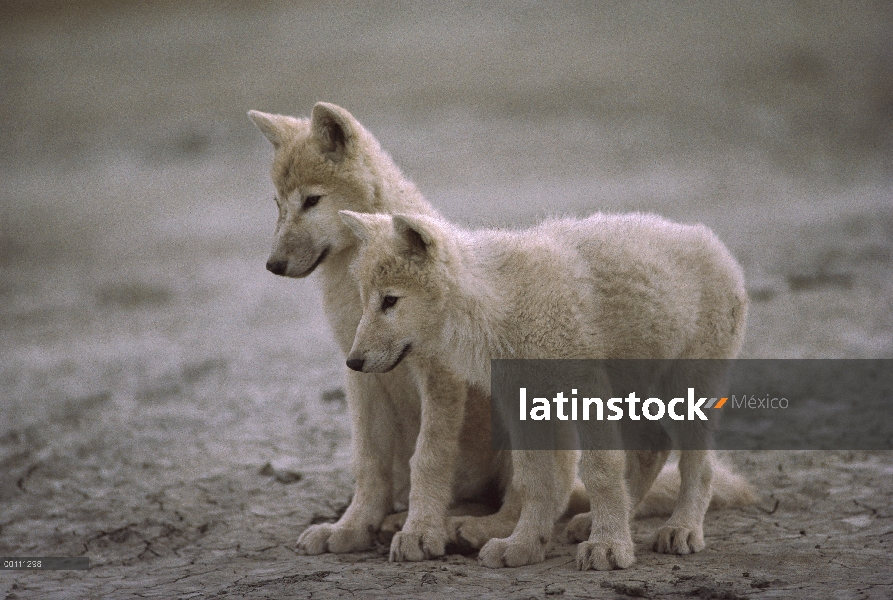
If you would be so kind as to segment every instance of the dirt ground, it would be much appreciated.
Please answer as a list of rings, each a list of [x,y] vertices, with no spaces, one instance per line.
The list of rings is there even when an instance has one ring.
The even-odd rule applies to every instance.
[[[469,226],[527,224],[544,215],[643,210],[713,227],[745,267],[752,304],[744,357],[893,358],[893,13],[887,3],[486,3],[182,3],[24,2],[0,6],[0,499],[0,556],[89,556],[90,571],[0,572],[0,593],[6,598],[526,598],[884,598],[893,596],[893,452],[733,452],[728,457],[760,490],[756,507],[708,513],[705,552],[683,557],[654,554],[647,543],[659,519],[634,522],[638,563],[630,570],[602,573],[574,571],[574,546],[557,542],[543,565],[487,571],[471,555],[413,564],[388,564],[386,548],[352,555],[297,556],[293,544],[307,524],[335,519],[350,499],[349,434],[341,385],[343,362],[324,321],[316,281],[276,278],[263,269],[275,217],[267,144],[244,115],[248,109],[307,115],[317,99],[345,105],[375,134],[430,200],[450,218]]]

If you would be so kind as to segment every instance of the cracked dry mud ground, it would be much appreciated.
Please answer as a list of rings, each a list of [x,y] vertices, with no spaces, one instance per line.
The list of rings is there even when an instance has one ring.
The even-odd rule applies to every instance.
[[[333,520],[350,499],[349,435],[341,384],[343,364],[323,317],[316,282],[278,279],[263,269],[275,214],[268,175],[269,148],[244,115],[247,108],[306,115],[316,99],[341,103],[366,124],[435,205],[463,225],[521,225],[547,213],[583,215],[595,210],[646,210],[711,226],[743,263],[752,300],[744,357],[892,358],[893,350],[893,200],[890,165],[893,64],[887,42],[891,13],[881,5],[814,4],[807,14],[793,5],[650,5],[648,15],[632,4],[540,8],[509,3],[488,9],[452,2],[395,9],[383,4],[34,3],[0,6],[3,84],[0,104],[11,125],[0,152],[0,555],[89,556],[90,571],[0,572],[0,598],[361,598],[462,597],[505,598],[887,598],[893,594],[893,452],[735,452],[728,457],[760,490],[758,506],[707,514],[705,552],[683,557],[654,554],[648,542],[660,519],[634,521],[637,562],[629,571],[575,572],[574,546],[556,542],[543,565],[489,571],[461,554],[416,564],[389,564],[384,547],[350,556],[297,557],[292,545],[308,523]]]

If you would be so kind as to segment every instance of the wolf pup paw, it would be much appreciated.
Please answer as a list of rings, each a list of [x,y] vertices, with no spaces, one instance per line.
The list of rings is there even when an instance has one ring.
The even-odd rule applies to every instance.
[[[653,548],[657,553],[676,554],[683,555],[698,552],[702,550],[706,547],[703,536],[703,531],[701,527],[674,526],[668,524],[659,529],[654,536]]]
[[[549,541],[543,538],[537,541],[519,540],[511,537],[492,539],[483,546],[479,553],[478,560],[481,565],[490,568],[515,567],[539,563],[545,561],[546,547]]]
[[[403,511],[386,516],[378,533],[378,541],[383,544],[390,545],[394,535],[402,529],[408,516],[408,511]]]
[[[323,554],[327,552],[336,553],[358,552],[369,549],[373,543],[372,534],[367,530],[340,528],[333,524],[317,524],[309,527],[302,533],[297,542],[296,549],[300,554],[311,555]]]
[[[577,542],[583,542],[589,539],[591,531],[592,517],[592,512],[578,514],[571,518],[566,527],[565,535],[567,540],[572,543]]]
[[[510,536],[514,528],[516,522],[497,518],[494,514],[482,517],[456,517],[449,520],[449,529],[452,533],[450,541],[460,546],[475,549],[480,549],[490,540],[494,538],[506,538]]]
[[[426,531],[422,532],[410,532],[402,531],[394,534],[391,542],[389,560],[391,562],[415,562],[434,558],[444,555],[447,539],[445,532]]]
[[[633,565],[635,561],[633,545],[631,540],[601,540],[596,542],[590,541],[585,541],[579,544],[576,557],[576,565],[579,570],[597,570],[602,571],[627,568]]]

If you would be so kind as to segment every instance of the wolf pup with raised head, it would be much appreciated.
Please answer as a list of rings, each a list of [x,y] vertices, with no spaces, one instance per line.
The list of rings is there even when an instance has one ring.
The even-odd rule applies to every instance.
[[[741,269],[718,239],[704,226],[682,226],[651,215],[595,215],[583,220],[552,220],[526,231],[465,231],[431,215],[373,215],[344,211],[340,214],[364,245],[352,268],[360,287],[363,312],[347,364],[366,373],[383,373],[408,362],[423,386],[422,429],[434,432],[426,442],[421,436],[414,459],[445,471],[461,446],[457,436],[463,416],[459,380],[484,389],[490,384],[490,358],[701,358],[735,358],[742,343],[747,304]],[[629,567],[635,560],[628,520],[667,458],[668,452],[630,453],[619,451],[585,451],[579,468],[590,497],[591,513],[571,523],[571,534],[589,536],[577,549],[577,567],[602,570]],[[487,566],[518,565],[543,559],[557,512],[556,498],[564,496],[570,483],[559,452],[514,451],[512,487],[521,491],[521,516],[510,537],[488,541],[479,554]],[[686,450],[680,456],[681,487],[674,512],[653,538],[655,551],[684,554],[704,549],[703,520],[711,498],[714,462],[711,452]],[[717,468],[725,487],[732,486],[734,504],[751,499],[747,485]],[[424,481],[419,496],[443,494],[444,481]],[[652,466],[637,464],[637,457],[650,454]]]
[[[333,104],[317,103],[310,119],[250,111],[248,115],[275,148],[271,171],[279,213],[273,248],[266,267],[274,274],[298,278],[320,272],[325,312],[339,346],[346,355],[351,346],[363,311],[357,286],[347,270],[359,247],[356,238],[339,217],[338,210],[384,213],[398,212],[436,217],[435,210],[403,174],[375,139],[349,112]],[[354,496],[347,510],[336,523],[311,525],[298,539],[297,550],[308,554],[352,552],[371,548],[387,514],[406,509],[409,503],[410,464],[419,434],[421,407],[417,384],[404,366],[387,373],[368,377],[346,369],[346,392],[352,439],[352,467],[355,480]],[[490,450],[489,399],[480,388],[465,390],[473,400],[461,427],[462,446],[449,477],[451,488],[445,492],[444,502],[478,499],[495,490],[500,497],[511,480],[510,455]],[[444,553],[445,538],[432,541],[428,556],[421,554],[418,543],[412,556],[394,555],[395,560],[416,560]]]

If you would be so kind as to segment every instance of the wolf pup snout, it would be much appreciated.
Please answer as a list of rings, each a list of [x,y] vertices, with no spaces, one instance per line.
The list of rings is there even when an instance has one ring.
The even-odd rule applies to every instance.
[[[287,261],[281,260],[268,260],[266,264],[267,270],[274,274],[279,275],[285,275],[288,265]]]

